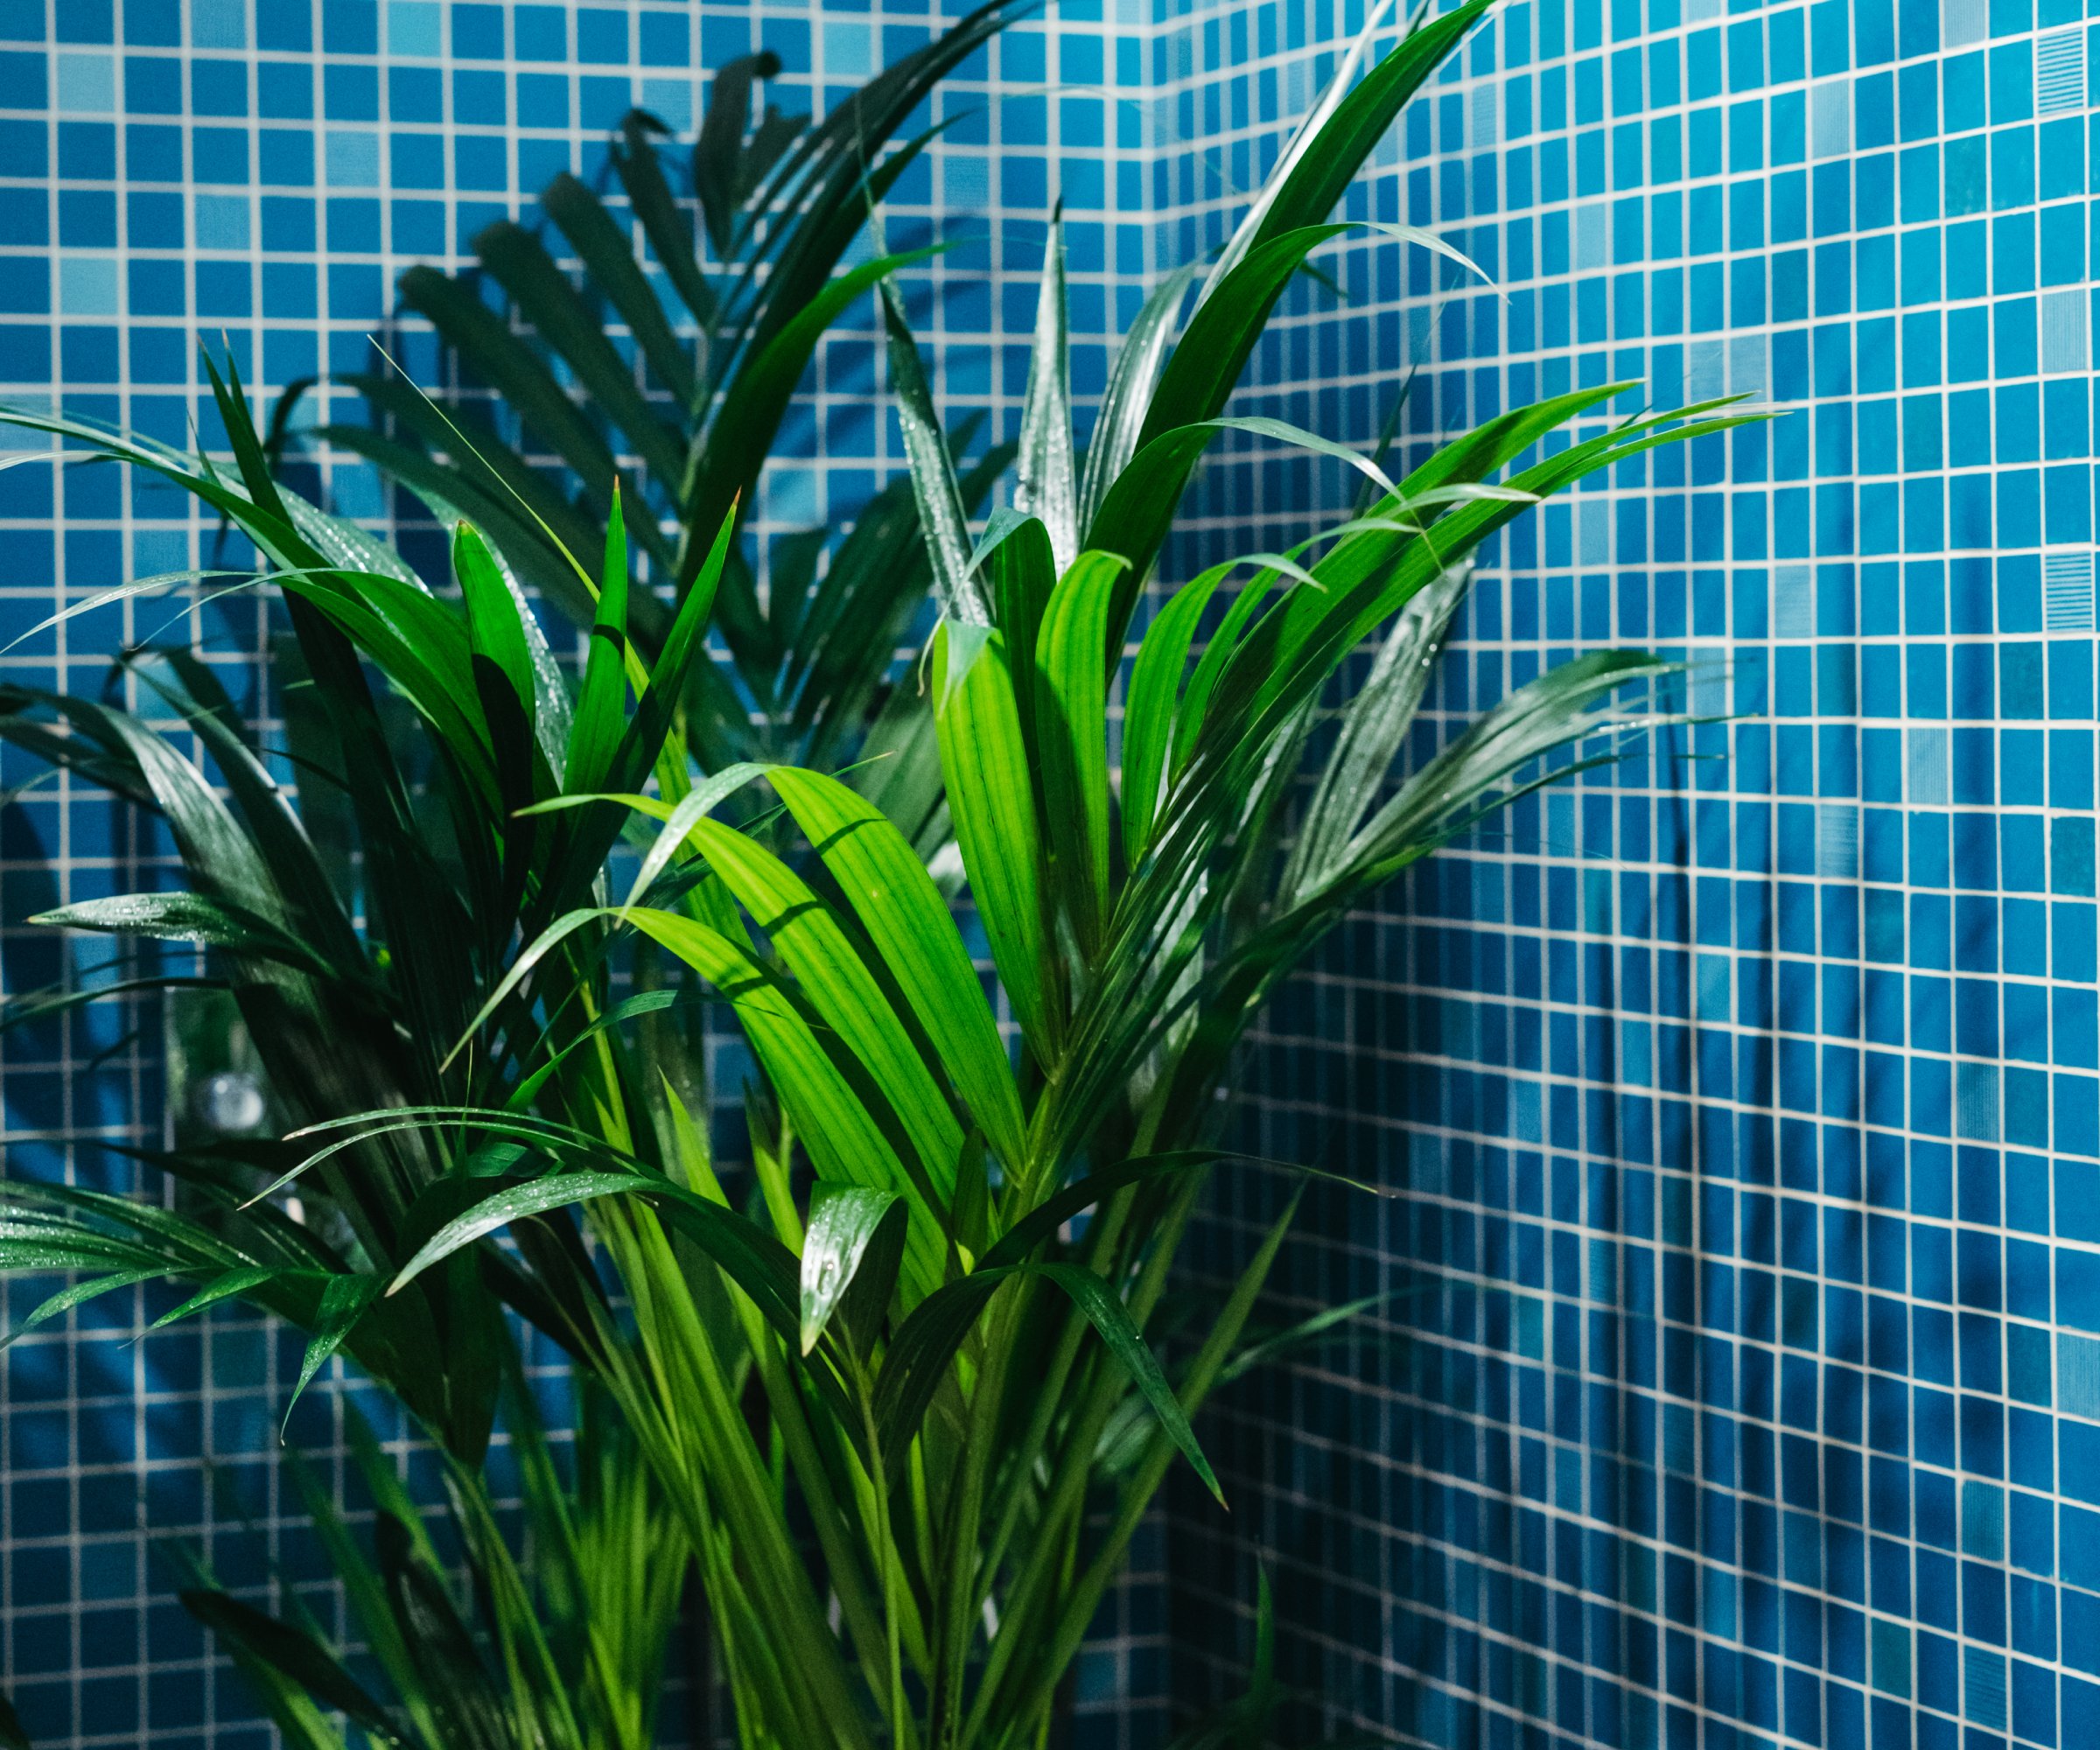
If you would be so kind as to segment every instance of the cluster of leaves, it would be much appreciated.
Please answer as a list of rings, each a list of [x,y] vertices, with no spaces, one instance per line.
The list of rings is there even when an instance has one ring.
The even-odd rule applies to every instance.
[[[337,1580],[382,1698],[330,1648],[328,1634],[289,1586],[284,1614],[276,1617],[219,1586],[196,1555],[177,1546],[167,1553],[188,1581],[179,1598],[232,1659],[287,1743],[300,1750],[347,1750],[349,1728],[374,1746],[465,1746],[490,1750],[531,1745],[653,1750],[668,1648],[681,1600],[685,1566],[674,1558],[680,1534],[624,1429],[586,1390],[571,1432],[572,1463],[564,1475],[530,1394],[515,1376],[506,1382],[505,1414],[527,1525],[522,1557],[505,1536],[481,1474],[444,1454],[446,1547],[441,1547],[396,1466],[354,1405],[346,1405],[350,1465],[370,1505],[371,1536],[364,1537],[316,1471],[296,1452],[288,1463],[298,1495]],[[462,1614],[450,1577],[463,1568],[479,1613]]]
[[[627,568],[617,505],[601,578],[578,573],[599,606],[589,661],[573,699],[513,573],[469,524],[452,544],[458,605],[442,600],[389,549],[281,488],[269,472],[239,381],[214,372],[214,389],[234,449],[238,485],[200,459],[64,416],[10,414],[12,422],[167,478],[235,523],[270,566],[321,713],[300,759],[301,784],[340,794],[356,823],[355,887],[328,864],[207,665],[176,650],[137,654],[130,665],[206,754],[218,782],[143,717],[80,697],[10,687],[0,699],[0,735],[158,814],[183,863],[186,888],[90,900],[46,914],[38,922],[214,950],[281,1103],[297,1125],[375,1109],[424,1110],[477,1102],[504,1060],[444,1059],[508,964],[513,946],[597,891],[625,816],[616,803],[542,816],[538,804],[654,784],[675,798],[691,784],[676,707],[697,658],[727,528],[648,668],[626,640]],[[206,1279],[173,1320],[236,1294],[312,1332],[301,1387],[339,1348],[401,1400],[463,1463],[478,1464],[487,1443],[500,1383],[505,1305],[551,1324],[536,1271],[491,1259],[380,1304],[375,1284],[356,1286],[354,1265],[398,1266],[458,1205],[463,1190],[448,1140],[408,1127],[340,1151],[303,1177],[303,1221],[262,1195],[302,1149],[231,1146],[155,1158],[208,1210],[210,1222],[63,1184],[10,1186],[17,1213],[0,1263],[121,1271],[68,1291],[33,1313],[31,1326],[103,1288],[166,1276]],[[522,1100],[577,1098],[606,1108],[614,1133],[659,1128],[650,1077],[619,1062],[623,1047],[596,995],[604,980],[583,943],[514,998],[546,1021],[517,1047],[542,1054],[549,1071]],[[368,672],[375,670],[423,724],[421,770],[404,770],[378,713]],[[150,970],[111,986],[29,993],[13,1005],[36,1014],[166,981]],[[504,1169],[500,1157],[472,1161],[469,1180]]]
[[[1412,28],[1359,82],[1348,63],[1180,318],[1195,272],[1170,278],[1127,336],[1084,458],[1073,429],[1061,263],[1054,229],[1020,441],[1017,500],[978,539],[900,300],[877,280],[941,626],[929,650],[922,721],[896,742],[915,802],[795,763],[695,755],[699,636],[735,570],[731,505],[658,634],[640,633],[617,480],[605,495],[606,560],[594,576],[521,486],[501,535],[460,520],[452,548],[458,604],[431,594],[388,553],[274,485],[237,382],[220,389],[239,476],[62,417],[20,423],[177,481],[252,538],[282,592],[332,738],[301,778],[346,792],[362,842],[354,905],[321,864],[256,750],[178,661],[162,684],[232,799],[140,720],[71,699],[20,695],[0,731],[166,816],[191,887],[66,907],[49,922],[206,946],[259,1022],[297,1042],[358,1022],[355,1071],[288,1057],[268,1067],[306,1090],[302,1136],[268,1159],[197,1169],[206,1207],[181,1211],[61,1187],[10,1186],[0,1266],[88,1273],[49,1306],[156,1276],[194,1287],[181,1312],[240,1293],[309,1333],[305,1378],[339,1348],[400,1398],[441,1444],[508,1689],[497,1714],[415,1712],[410,1685],[438,1679],[391,1663],[385,1730],[427,1745],[629,1742],[635,1705],[566,1723],[545,1711],[542,1648],[516,1622],[533,1596],[614,1611],[584,1586],[512,1585],[477,1516],[479,1464],[514,1363],[506,1310],[562,1347],[618,1429],[641,1501],[619,1523],[676,1528],[659,1560],[696,1573],[745,1744],[1008,1750],[1039,1742],[1088,1622],[1177,1453],[1215,1490],[1191,1418],[1256,1353],[1249,1325],[1294,1199],[1193,1348],[1163,1362],[1153,1342],[1181,1235],[1219,1151],[1219,1089],[1261,1004],[1350,906],[1511,797],[1549,780],[1547,757],[1618,728],[1610,697],[1666,666],[1631,652],[1585,656],[1518,690],[1415,770],[1393,775],[1480,542],[1539,499],[1662,444],[1721,432],[1746,416],[1712,405],[1613,423],[1608,384],[1490,420],[1398,479],[1348,452],[1376,488],[1360,512],[1292,550],[1219,564],[1171,592],[1137,642],[1115,745],[1108,700],[1140,598],[1194,466],[1223,429],[1337,452],[1318,436],[1222,412],[1284,287],[1340,228],[1325,217],[1370,148],[1488,0]],[[758,1068],[748,1195],[716,1172],[689,1064],[627,1037],[699,986],[732,1012]],[[575,699],[547,658],[512,565],[521,522],[553,553],[593,629]],[[948,899],[926,867],[926,822],[948,824],[1019,1047],[1011,1050]],[[360,1718],[313,1655],[241,1616],[232,1644],[318,1703]],[[414,711],[428,766],[411,779],[372,729],[372,673]],[[640,866],[614,905],[605,865],[624,832]],[[606,1661],[604,1683],[650,1679],[640,1656]],[[613,970],[640,965],[653,988],[620,998]],[[1369,679],[1347,687],[1348,659],[1376,638]],[[397,1624],[423,1589],[389,1579]]]
[[[896,138],[942,81],[1034,2],[990,0],[878,75],[815,123],[754,99],[781,66],[771,51],[732,60],[713,75],[708,108],[682,173],[661,148],[666,125],[639,109],[620,122],[609,162],[624,208],[565,172],[542,191],[539,224],[498,220],[475,237],[476,268],[454,275],[421,265],[402,276],[401,295],[455,354],[466,389],[434,399],[395,375],[355,376],[379,423],[325,426],[318,436],[370,459],[444,515],[472,518],[545,599],[585,626],[593,612],[564,554],[593,550],[624,486],[638,557],[673,605],[692,587],[726,517],[746,514],[792,398],[824,333],[880,279],[939,252],[927,248],[837,269],[877,208],[947,123]],[[900,479],[864,509],[818,576],[830,531],[818,528],[774,540],[762,598],[746,540],[733,543],[717,599],[715,622],[730,662],[696,669],[686,724],[693,753],[704,770],[756,757],[830,766],[851,750],[879,702],[888,662],[927,593],[928,567],[908,484]],[[634,634],[648,648],[663,637],[665,606],[646,593],[634,599]],[[968,500],[979,502],[1012,454],[998,448],[967,472]],[[668,312],[649,281],[652,264],[676,299]],[[581,286],[558,262],[550,242],[576,260]],[[491,398],[515,419],[508,430],[490,416]],[[605,331],[607,318],[626,329],[626,352]],[[508,322],[483,295],[493,285],[508,308]]]

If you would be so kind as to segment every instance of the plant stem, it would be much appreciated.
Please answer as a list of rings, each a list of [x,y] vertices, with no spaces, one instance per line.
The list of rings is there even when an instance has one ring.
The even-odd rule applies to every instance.
[[[897,1571],[899,1556],[891,1524],[888,1483],[882,1455],[879,1431],[866,1369],[857,1354],[852,1354],[850,1338],[844,1346],[849,1349],[854,1388],[868,1445],[870,1479],[872,1488],[876,1535],[882,1587],[888,1676],[891,1741],[894,1750],[911,1750],[916,1742],[904,1690],[897,1590],[901,1581]]]

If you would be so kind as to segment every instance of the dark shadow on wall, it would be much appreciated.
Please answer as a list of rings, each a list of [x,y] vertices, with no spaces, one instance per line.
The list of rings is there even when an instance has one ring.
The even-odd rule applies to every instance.
[[[1339,1341],[1250,1377],[1214,1405],[1201,1431],[1235,1506],[1227,1521],[1182,1477],[1171,1503],[1172,1690],[1182,1723],[1238,1691],[1250,1646],[1256,1553],[1275,1586],[1280,1681],[1300,1697],[1273,1741],[1309,1746],[1359,1730],[1471,1750],[1544,1727],[1574,1742],[1655,1743],[1670,1625],[1692,1627],[1721,1601],[1660,1550],[1666,1533],[1732,1564],[1742,1531],[1712,1508],[1676,1526],[1701,1459],[1690,1404],[1738,1401],[1727,1346],[1694,1340],[1712,1319],[1690,1233],[1657,1200],[1663,1176],[1696,1195],[1700,1148],[1690,1102],[1656,1096],[1689,1083],[1687,1027],[1658,1040],[1651,1018],[1684,1008],[1659,983],[1653,909],[1687,908],[1687,806],[1664,798],[1638,879],[1542,838],[1542,809],[1527,805],[1477,857],[1456,851],[1416,872],[1374,914],[1351,921],[1269,1016],[1243,1074],[1249,1148],[1344,1167],[1397,1194],[1379,1202],[1323,1186],[1307,1197],[1267,1297],[1277,1320],[1368,1293],[1392,1297]],[[1264,1214],[1240,1182],[1222,1189],[1190,1250],[1196,1277],[1223,1283],[1257,1240]],[[1710,1652],[1704,1678],[1714,1712],[1753,1719],[1764,1710]],[[1532,1076],[1557,1049],[1551,1025],[1583,1029],[1580,1085]],[[1572,882],[1577,908],[1545,943],[1537,928],[1550,913],[1541,850]],[[1650,757],[1668,771],[1683,748],[1666,742]],[[1621,774],[1636,788],[1653,782],[1645,763]],[[1592,786],[1576,795],[1610,806],[1614,792]],[[1680,1400],[1658,1427],[1662,1396]]]

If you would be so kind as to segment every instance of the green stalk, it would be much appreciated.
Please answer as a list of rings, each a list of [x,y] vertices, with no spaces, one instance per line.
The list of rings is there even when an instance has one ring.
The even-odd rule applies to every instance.
[[[982,1565],[987,1589],[991,1584],[1028,1500],[1025,1482],[1033,1470],[1063,1396],[1064,1387],[1089,1325],[1075,1308],[1066,1308],[1063,1334],[1012,1466],[1017,1487],[1010,1493]],[[1089,1236],[1096,1260],[1110,1256],[1130,1214],[1133,1194],[1127,1189],[1115,1194],[1102,1208]]]
[[[1126,1389],[1114,1368],[1097,1368],[1065,1438],[1053,1491],[1040,1516],[1035,1544],[1011,1593],[962,1741],[974,1742],[998,1696],[1016,1651],[1031,1639],[1026,1628],[1061,1570],[1068,1572],[1084,1521],[1085,1497],[1099,1436]],[[1174,1194],[1174,1203],[1128,1300],[1132,1320],[1141,1331],[1163,1288],[1184,1225],[1204,1176],[1194,1173]],[[1135,1191],[1125,1188],[1110,1206],[1116,1218],[1096,1254],[1113,1259]],[[1059,1357],[1068,1371],[1089,1325],[1074,1312]],[[1063,1398],[1063,1374],[1059,1374],[1045,1401]]]
[[[962,1474],[953,1486],[948,1538],[948,1572],[936,1631],[940,1638],[939,1663],[930,1714],[932,1740],[936,1750],[945,1750],[959,1734],[969,1652],[984,1599],[978,1578],[987,1589],[996,1578],[997,1552],[980,1562],[978,1533],[1014,1334],[1024,1322],[1036,1284],[1029,1278],[1013,1293],[994,1292],[992,1317],[995,1322],[970,1404],[970,1418],[964,1438]],[[1038,1416],[1045,1416],[1055,1398],[1055,1384],[1050,1382],[1039,1400]],[[1016,1476],[1017,1494],[1024,1480]]]
[[[1070,1591],[1039,1666],[1040,1674],[1010,1717],[1024,1720],[1050,1704],[1065,1669],[1076,1655],[1102,1598],[1119,1571],[1124,1553],[1177,1454],[1172,1442],[1161,1432],[1156,1432],[1110,1530],[1082,1578]],[[1254,1307],[1295,1212],[1296,1198],[1268,1235],[1193,1362],[1180,1395],[1185,1410],[1193,1416],[1205,1401]]]
[[[723,1522],[733,1527],[766,1604],[769,1631],[794,1643],[794,1670],[775,1693],[774,1708],[785,1711],[803,1744],[837,1743],[856,1750],[872,1750],[839,1652],[774,1498],[765,1485],[751,1432],[720,1374],[712,1349],[688,1294],[652,1292],[679,1280],[675,1257],[654,1216],[635,1215],[631,1230],[607,1223],[622,1242],[615,1260],[634,1298],[636,1320],[659,1375],[659,1403],[693,1402],[702,1411],[694,1428],[706,1484],[688,1476],[686,1488],[711,1488],[723,1494]]]
[[[892,1530],[878,1427],[864,1367],[849,1345],[854,1390],[869,1450],[869,1464],[883,1602],[892,1744],[894,1750],[912,1750],[917,1741],[905,1694],[900,1628],[898,1552]]]
[[[785,1443],[788,1463],[801,1485],[825,1560],[826,1572],[855,1644],[865,1655],[881,1636],[879,1617],[867,1590],[828,1470],[817,1448],[793,1378],[783,1366],[778,1348],[753,1308],[738,1295],[738,1307],[774,1418]]]

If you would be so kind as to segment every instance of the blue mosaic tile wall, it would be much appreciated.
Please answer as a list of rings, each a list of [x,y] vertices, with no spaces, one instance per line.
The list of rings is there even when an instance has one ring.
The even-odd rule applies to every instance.
[[[1390,246],[1343,252],[1347,306],[1310,296],[1267,360],[1272,411],[1368,441],[1410,357],[1424,365],[1404,426],[1410,445],[1569,385],[1641,378],[1655,402],[1747,389],[1788,411],[1777,424],[1635,464],[1516,528],[1492,556],[1438,686],[1451,723],[1578,648],[1660,645],[1695,661],[1694,708],[1735,714],[1517,811],[1502,834],[1431,867],[1349,928],[1277,1014],[1254,1070],[1264,1144],[1284,1155],[1330,1148],[1405,1191],[1393,1205],[1323,1204],[1289,1264],[1299,1304],[1382,1289],[1404,1292],[1369,1334],[1237,1398],[1227,1446],[1244,1497],[1229,1538],[1189,1503],[1174,1556],[1178,1692],[1200,1694],[1244,1657],[1248,1546],[1264,1546],[1287,1620],[1286,1673],[1353,1718],[1432,1745],[2092,1746],[2100,1739],[2100,1045],[2096,1037],[2092,388],[2093,43],[2079,0],[1838,0],[1725,7],[1714,0],[1533,0],[1503,8],[1412,114],[1356,212],[1434,226],[1494,273],[1506,297],[1459,290]],[[1163,105],[1238,164],[1267,146],[1348,20],[1314,8],[1228,4],[1174,15],[1160,45]],[[1214,545],[1243,517],[1285,525],[1321,485],[1250,461],[1213,480]],[[1193,149],[1156,167],[1190,243],[1217,236],[1228,203]]]

